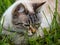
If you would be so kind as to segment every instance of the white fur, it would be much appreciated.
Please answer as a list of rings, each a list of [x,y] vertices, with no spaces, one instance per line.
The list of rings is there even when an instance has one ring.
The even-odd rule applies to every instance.
[[[37,30],[37,35],[39,36],[40,35],[41,37],[43,37],[44,33],[43,33],[43,30],[41,29],[41,26],[42,28],[48,28],[50,24],[50,26],[53,18],[53,13],[50,12],[48,8],[48,4],[53,12],[54,12],[55,5],[54,4],[55,4],[55,0],[39,0],[37,1],[38,2],[40,1],[41,4],[42,2],[46,1],[46,3],[42,7],[38,9],[38,12],[40,11],[40,13],[38,13],[38,16],[40,18],[40,22],[41,22],[40,27],[38,28],[38,30]],[[30,12],[35,12],[33,11],[33,8],[30,3],[35,1],[36,2],[36,0],[31,0],[29,1],[29,0],[25,0],[23,1],[23,0],[18,0],[11,6],[5,12],[2,17],[1,24],[3,23],[3,18],[4,18],[4,24],[3,24],[3,27],[7,29],[10,26],[11,28],[13,28],[13,24],[12,24],[12,13],[18,4],[19,5],[21,2],[26,7],[26,9],[28,9]],[[16,44],[19,44],[22,39],[21,39],[22,37],[20,37],[20,35],[16,34],[14,38],[15,38],[14,41]],[[7,31],[3,31],[3,33],[6,33],[7,34]],[[44,16],[43,12],[45,13],[45,16]],[[8,33],[9,35],[11,32]],[[32,1],[30,2],[30,1]],[[47,16],[45,17],[45,16]],[[46,19],[47,18],[47,20]],[[48,22],[47,21],[48,20]],[[48,24],[48,23],[50,23]],[[16,38],[15,38],[16,37]]]
[[[37,10],[41,12],[39,13],[38,14],[41,20],[40,20],[41,24],[40,23],[41,27],[39,27],[38,32],[42,36],[44,35],[42,30],[41,27],[43,28],[48,28],[52,21],[53,18],[53,14],[51,13],[50,12],[48,8],[48,5],[50,6],[52,11],[54,12],[54,8],[55,8],[54,2],[55,3],[55,0],[53,0],[51,1],[51,0],[38,0],[38,3],[40,1],[40,4],[41,2],[46,1],[46,3],[41,7],[41,9]],[[1,20],[1,25],[3,21],[3,17],[4,17],[4,24],[3,25],[5,28],[8,28],[8,26],[13,27],[13,24],[12,24],[12,13],[18,4],[19,5],[21,2],[23,5],[25,5],[26,9],[28,9],[30,12],[35,12],[33,11],[33,8],[30,3],[33,1],[34,2],[34,0],[32,0],[32,1],[31,0],[25,0],[23,1],[23,0],[16,1],[12,6],[9,7],[5,12],[2,17],[2,20]],[[44,11],[45,14],[45,16],[44,16],[43,11]],[[37,2],[35,1],[35,2]],[[45,17],[45,16],[47,16]],[[46,19],[47,18],[47,20]],[[48,22],[47,21],[48,20]],[[30,2],[31,1],[31,2]],[[49,23],[49,24],[48,24]]]

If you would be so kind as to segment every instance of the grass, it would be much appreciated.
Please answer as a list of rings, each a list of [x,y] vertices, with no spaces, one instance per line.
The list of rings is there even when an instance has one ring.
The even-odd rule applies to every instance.
[[[34,38],[35,37],[28,39],[28,45],[60,45],[60,25],[58,24],[56,19],[58,15],[57,9],[58,5],[58,0],[56,0],[56,4],[54,5],[56,5],[54,15],[53,13],[54,17],[52,23],[49,29],[44,28],[43,31],[44,29],[44,38],[39,37],[41,36]],[[11,1],[13,0],[0,0],[0,19],[1,17],[4,12],[14,1],[15,0]],[[0,25],[0,45],[15,45],[11,42],[10,41],[11,36],[6,36],[1,34],[2,30],[2,25]],[[47,30],[51,30],[49,32],[45,31]],[[49,7],[49,9],[50,9],[50,8]],[[27,38],[28,38],[28,37],[27,36]]]
[[[11,1],[13,0],[0,0],[0,17],[1,17],[3,13],[14,1],[15,0]]]

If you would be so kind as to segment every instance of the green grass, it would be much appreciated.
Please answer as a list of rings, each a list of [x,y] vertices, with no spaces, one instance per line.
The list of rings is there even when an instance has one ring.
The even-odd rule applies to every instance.
[[[0,0],[0,18],[4,12],[14,1],[15,0],[11,1],[13,0]]]
[[[44,38],[39,37],[41,36],[34,38],[35,37],[28,39],[28,45],[60,45],[60,25],[58,24],[56,19],[58,15],[57,9],[58,5],[58,0],[56,0],[56,4],[54,5],[56,5],[54,15],[53,13],[54,17],[52,23],[53,24],[51,24],[49,29],[44,28],[43,31],[44,29]],[[15,0],[0,0],[0,19],[1,17],[4,12],[14,1]],[[11,36],[6,36],[1,34],[2,30],[2,25],[0,25],[0,45],[12,45],[14,44],[10,42],[10,40]],[[51,30],[49,32],[45,31],[47,30]],[[50,7],[49,8],[51,11]],[[28,38],[28,37],[27,36],[27,38]]]
[[[5,11],[8,7],[12,5],[15,0],[0,0],[0,20],[2,16]],[[12,45],[14,44],[10,42],[10,40],[11,36],[2,35],[1,33],[2,31],[2,26],[4,26],[0,24],[0,45]]]

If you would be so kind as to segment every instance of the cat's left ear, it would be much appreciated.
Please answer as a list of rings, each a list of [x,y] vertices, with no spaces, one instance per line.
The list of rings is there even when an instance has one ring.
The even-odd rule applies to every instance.
[[[34,3],[32,4],[35,11],[36,11],[36,9],[40,7],[46,3],[46,0],[45,2],[39,3]]]

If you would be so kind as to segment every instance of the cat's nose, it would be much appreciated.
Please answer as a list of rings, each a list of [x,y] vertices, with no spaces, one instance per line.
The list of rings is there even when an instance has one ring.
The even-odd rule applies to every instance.
[[[31,36],[36,33],[36,30],[31,24],[28,31],[28,36]]]

